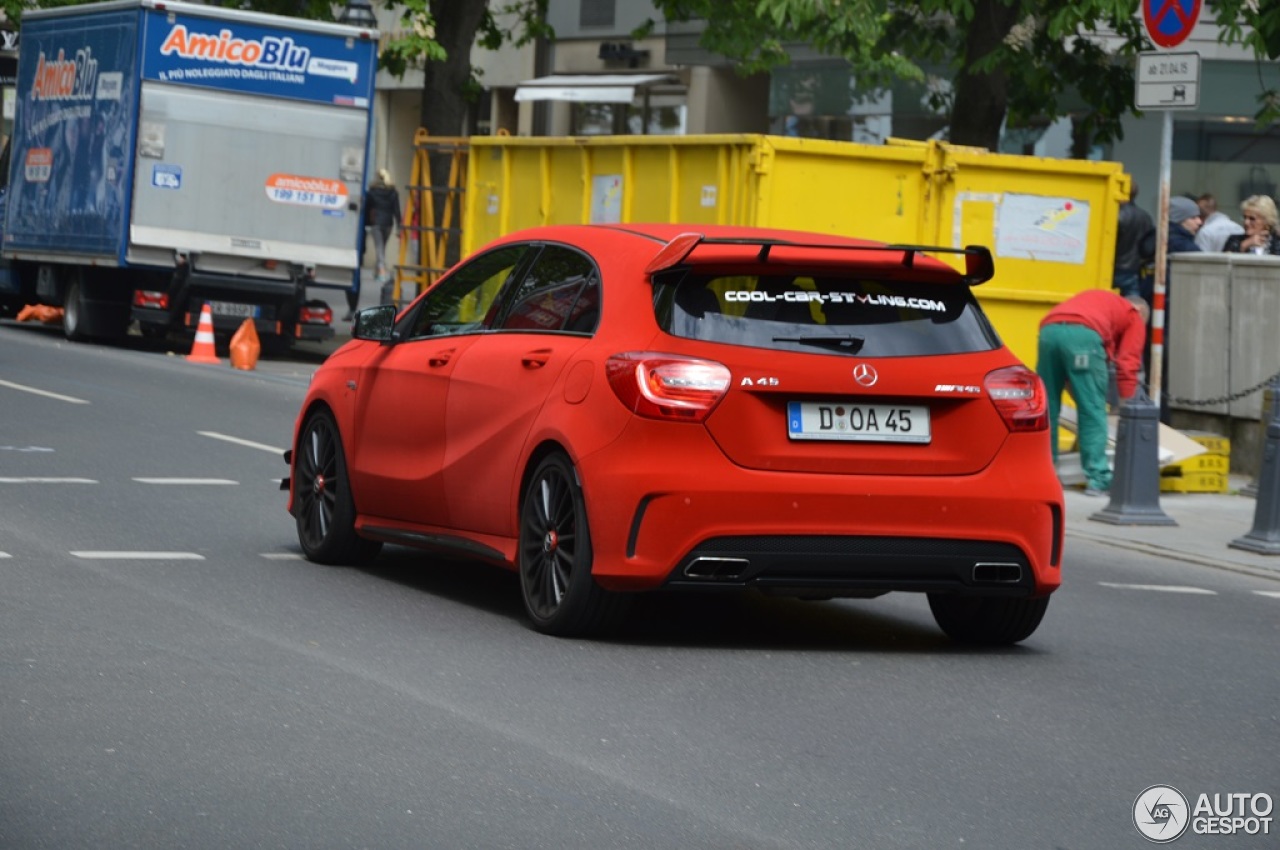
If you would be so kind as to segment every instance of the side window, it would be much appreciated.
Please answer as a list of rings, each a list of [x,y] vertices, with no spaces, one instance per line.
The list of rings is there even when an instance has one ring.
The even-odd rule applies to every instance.
[[[408,339],[416,339],[469,332],[482,329],[500,291],[516,269],[529,249],[528,245],[513,245],[499,248],[468,261],[456,270],[431,291],[408,318],[409,330],[403,336]]]
[[[584,254],[563,246],[547,245],[541,252],[510,296],[499,326],[505,330],[558,331],[592,333],[598,321],[600,298],[600,274],[594,262]]]

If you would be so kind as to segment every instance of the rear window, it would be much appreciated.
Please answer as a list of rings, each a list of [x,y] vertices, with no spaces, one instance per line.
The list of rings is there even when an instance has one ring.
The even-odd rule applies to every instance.
[[[988,351],[1002,344],[967,286],[903,281],[881,281],[829,275],[713,275],[679,272],[654,280],[656,317],[664,331],[679,337],[778,350],[870,356],[914,356]]]

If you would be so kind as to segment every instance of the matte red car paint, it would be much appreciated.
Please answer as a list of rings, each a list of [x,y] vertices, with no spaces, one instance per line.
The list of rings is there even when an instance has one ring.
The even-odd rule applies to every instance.
[[[767,350],[674,337],[660,330],[653,313],[651,285],[642,272],[670,239],[691,229],[689,225],[552,227],[512,234],[495,244],[532,240],[580,246],[596,259],[602,282],[599,328],[592,336],[533,332],[459,334],[393,344],[353,340],[317,370],[298,420],[295,443],[309,412],[321,406],[332,411],[343,438],[358,515],[356,524],[470,539],[497,553],[493,560],[515,569],[520,502],[526,475],[549,447],[565,452],[580,476],[594,551],[593,576],[606,588],[635,590],[659,587],[691,548],[710,537],[744,535],[876,535],[1007,542],[1027,555],[1037,596],[1058,588],[1053,514],[1062,515],[1062,495],[1049,455],[1048,431],[1034,423],[1009,427],[1019,405],[1035,406],[1036,379],[1005,348],[945,357],[875,358],[881,381],[868,393],[851,378],[859,358]],[[704,422],[649,418],[629,411],[610,381],[609,360],[633,351],[668,353],[724,365],[730,380]],[[797,441],[788,439],[783,421],[787,401],[816,394],[882,398],[930,407],[933,429],[929,444]],[[959,280],[959,274],[930,259],[929,277]],[[1012,394],[995,402],[990,398],[989,377]],[[742,228],[696,227],[711,235],[736,235]],[[866,244],[812,233],[809,237],[839,243]],[[787,231],[765,231],[775,238],[795,238]]]

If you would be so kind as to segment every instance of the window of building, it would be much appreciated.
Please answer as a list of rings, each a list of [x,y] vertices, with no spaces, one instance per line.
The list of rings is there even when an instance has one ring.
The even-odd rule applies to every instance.
[[[581,103],[573,105],[571,135],[684,135],[686,130],[686,106],[682,104],[651,105],[647,111],[641,106],[633,104]]]
[[[616,0],[580,0],[580,9],[579,26],[583,28],[612,28],[615,24],[615,10]]]

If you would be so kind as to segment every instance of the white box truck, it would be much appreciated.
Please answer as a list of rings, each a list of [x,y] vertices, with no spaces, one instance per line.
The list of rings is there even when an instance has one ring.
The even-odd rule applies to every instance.
[[[33,302],[65,307],[64,332],[69,339],[120,339],[134,321],[148,337],[195,328],[204,303],[211,306],[216,331],[230,331],[251,317],[265,345],[332,337],[332,310],[317,295],[327,289],[341,303],[347,290],[358,290],[363,237],[363,205],[378,37],[376,30],[181,2],[115,0],[79,6],[28,10],[22,17],[14,128],[8,149],[0,247],[0,305],[9,310]]]

